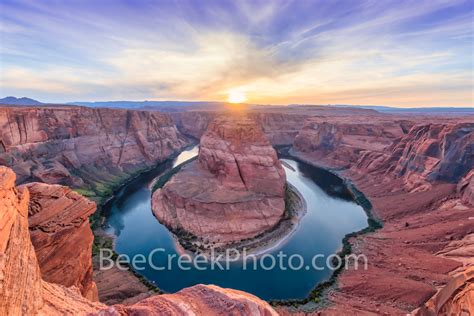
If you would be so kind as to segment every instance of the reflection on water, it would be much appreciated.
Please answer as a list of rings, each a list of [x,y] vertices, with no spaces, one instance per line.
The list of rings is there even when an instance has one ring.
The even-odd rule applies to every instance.
[[[288,256],[299,253],[309,264],[314,255],[319,254],[327,256],[336,252],[342,246],[342,239],[347,233],[359,230],[367,226],[367,218],[362,208],[353,202],[341,179],[326,171],[289,159],[282,159],[295,170],[285,167],[288,181],[298,189],[305,198],[308,210],[296,231],[287,242],[270,252],[275,254],[282,250]],[[169,231],[154,218],[151,211],[151,198],[150,183],[162,172],[196,155],[198,151],[196,147],[183,153],[173,161],[163,165],[126,186],[111,203],[107,204],[107,230],[117,236],[116,245],[117,252],[133,256],[137,254],[148,255],[154,248],[164,248],[166,252],[154,258],[154,265],[165,266],[167,261],[165,254],[176,254],[173,238]],[[231,269],[226,271],[197,270],[181,271],[175,263],[171,270],[157,271],[148,266],[140,273],[166,292],[173,292],[200,283],[216,285],[243,290],[254,294],[264,299],[304,298],[316,284],[328,278],[332,272],[328,269],[321,271],[303,269],[298,271],[274,269],[269,271],[260,269],[243,271],[241,263],[234,263]]]
[[[179,155],[174,161],[172,167],[174,167],[194,157],[198,155],[199,147],[200,146],[194,146],[194,147],[188,150],[186,150],[179,154]]]

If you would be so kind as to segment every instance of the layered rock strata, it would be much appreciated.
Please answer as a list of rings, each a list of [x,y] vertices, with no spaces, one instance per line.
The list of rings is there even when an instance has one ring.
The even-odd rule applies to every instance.
[[[467,272],[473,264],[474,250],[473,236],[474,230],[474,208],[471,202],[471,185],[473,168],[474,124],[469,122],[459,123],[454,122],[421,124],[411,123],[411,127],[398,138],[389,137],[382,143],[390,143],[381,149],[372,146],[370,136],[364,145],[352,145],[355,155],[337,156],[339,152],[345,152],[347,148],[347,136],[338,134],[341,128],[333,121],[334,127],[319,127],[310,132],[301,131],[296,140],[293,153],[310,162],[328,167],[345,168],[339,172],[353,181],[372,203],[375,215],[383,220],[385,227],[373,233],[359,236],[350,240],[354,254],[367,256],[368,270],[351,268],[343,272],[338,279],[338,289],[328,296],[335,304],[317,313],[329,315],[343,313],[405,314],[421,306],[441,288],[448,287],[441,295],[445,304],[438,305],[437,310],[442,314],[456,314],[458,310],[474,310],[470,297],[472,280],[456,281],[461,292],[453,292],[449,290],[453,274]]]
[[[118,305],[108,306],[88,300],[82,296],[76,286],[66,287],[62,285],[46,282],[42,277],[36,254],[30,239],[30,233],[28,227],[28,213],[30,201],[30,194],[28,186],[15,187],[15,175],[12,170],[4,166],[0,166],[0,226],[0,314],[13,316],[22,315],[153,315],[221,315],[225,314],[240,315],[277,315],[269,304],[252,295],[239,291],[210,286],[200,285],[185,289],[175,294],[157,295],[141,301],[131,306]],[[62,187],[44,185],[40,190],[34,183],[30,189],[36,192],[32,195],[40,194],[40,198],[36,197],[37,204],[33,203],[36,214],[49,215],[48,210],[39,208],[51,206],[53,210],[60,206],[53,202],[49,204],[47,196],[52,197],[56,196],[66,204],[68,200],[62,194],[57,192]],[[65,224],[66,217],[76,223],[78,222],[71,215],[71,206],[66,208],[65,214],[62,220]],[[63,270],[64,277],[68,277],[67,271]],[[52,224],[43,227],[56,227]],[[91,207],[83,204],[87,210]]]
[[[111,109],[98,109],[68,106],[56,107],[0,107],[0,164],[11,167],[17,174],[17,182],[22,183],[35,181],[53,184],[60,184],[81,189],[81,193],[99,200],[111,194],[113,188],[132,175],[165,159],[185,145],[187,141],[177,130],[171,118],[166,114],[158,112]]]
[[[198,160],[188,164],[163,187],[153,194],[152,209],[158,220],[174,230],[188,232],[215,245],[223,245],[254,237],[274,227],[284,215],[285,204],[284,200],[286,176],[274,150],[266,138],[258,124],[246,117],[238,117],[233,119],[219,118],[212,122],[201,139]]]
[[[92,302],[83,297],[76,287],[67,288],[63,286],[46,282],[42,278],[35,251],[31,242],[28,226],[28,208],[30,196],[27,187],[15,188],[15,175],[11,169],[0,165],[0,211],[2,215],[0,219],[0,315],[62,315],[83,314],[93,312],[105,307],[101,304]]]
[[[291,145],[294,139],[302,127],[302,122],[311,115],[303,113],[287,113],[274,110],[272,111],[246,111],[247,116],[260,125],[265,135],[272,145]],[[234,116],[236,113],[229,110],[226,113],[213,111],[193,111],[172,113],[170,114],[178,129],[184,134],[192,137],[198,139],[205,133],[210,123],[219,116],[226,115]]]
[[[76,286],[84,296],[92,300],[98,301],[97,287],[92,278],[93,271],[91,254],[94,237],[89,224],[89,216],[97,210],[95,203],[66,187],[58,185],[51,185],[40,183],[30,183],[26,185],[30,193],[29,214],[29,227],[31,240],[35,249],[43,280],[63,285],[67,287]]]
[[[334,120],[329,120],[325,118],[315,117],[306,120],[303,127],[295,138],[293,146],[296,151],[310,154],[312,158],[323,162],[327,160],[332,167],[338,167],[347,168],[357,161],[363,152],[381,152],[396,140],[404,135],[404,130],[408,128],[412,123],[405,121],[383,121],[377,124],[364,122],[359,122],[355,123],[351,122]]]
[[[469,315],[472,313],[474,305],[474,267],[470,267],[463,272],[458,274],[451,280],[445,286],[420,308],[412,313],[416,316],[454,315]]]

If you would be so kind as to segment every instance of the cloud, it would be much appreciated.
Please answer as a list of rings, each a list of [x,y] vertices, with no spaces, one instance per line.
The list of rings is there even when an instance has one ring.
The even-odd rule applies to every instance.
[[[402,105],[472,105],[473,71],[472,24],[473,10],[467,1],[349,2],[305,1],[220,1],[197,5],[193,0],[177,2],[142,2],[140,6],[131,7],[126,1],[102,2],[59,3],[53,6],[45,2],[3,2],[0,6],[0,33],[3,42],[0,50],[1,92],[5,94],[21,93],[33,97],[44,97],[49,101],[132,99],[225,100],[229,91],[235,89],[246,91],[250,103],[360,103]]]

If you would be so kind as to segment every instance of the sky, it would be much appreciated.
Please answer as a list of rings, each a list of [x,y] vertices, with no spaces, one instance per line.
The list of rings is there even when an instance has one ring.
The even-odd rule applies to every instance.
[[[355,104],[409,107],[438,106],[474,106],[474,2],[453,0],[443,1],[338,0],[254,1],[197,0],[153,1],[103,1],[0,0],[0,97],[9,95],[30,97],[46,102],[125,100],[191,100],[221,101],[234,100],[257,104]]]

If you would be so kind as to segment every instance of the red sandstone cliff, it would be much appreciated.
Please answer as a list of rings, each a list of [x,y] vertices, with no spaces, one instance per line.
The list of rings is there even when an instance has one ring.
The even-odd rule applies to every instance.
[[[473,266],[458,274],[451,280],[442,289],[420,308],[412,313],[416,316],[454,315],[471,315],[474,309],[474,266]]]
[[[169,115],[157,112],[110,109],[96,109],[80,107],[28,108],[6,108],[0,108],[0,164],[10,166],[17,174],[19,183],[35,181],[72,186],[88,196],[100,198],[110,195],[113,187],[123,182],[126,178],[144,168],[152,166],[168,157],[187,142],[176,129]]]
[[[27,187],[15,188],[15,175],[11,169],[0,165],[0,211],[2,215],[0,219],[0,315],[66,315],[79,314],[89,312],[93,312],[105,307],[98,303],[91,302],[81,296],[77,288],[67,288],[63,286],[43,281],[34,248],[31,242],[28,227],[28,207],[30,196]]]
[[[314,117],[306,120],[303,127],[295,138],[293,146],[296,151],[307,153],[319,161],[324,165],[326,160],[331,167],[349,167],[359,159],[361,153],[365,151],[372,152],[382,152],[396,140],[404,135],[404,130],[413,123],[405,121],[384,120],[380,122],[372,123],[357,119],[348,121],[334,118],[330,119],[323,117]]]
[[[383,156],[378,157],[379,165],[370,169],[374,172],[378,172],[398,178],[403,178],[407,190],[423,190],[429,188],[430,184],[438,182],[457,183],[474,168],[474,123],[461,123],[459,124],[436,124],[416,125],[403,137],[386,150]],[[362,156],[355,168],[359,169],[372,160],[374,156]]]
[[[310,114],[302,113],[281,112],[273,110],[271,111],[245,111],[246,115],[260,125],[265,135],[272,145],[291,145],[295,137],[302,127],[302,123],[306,118],[310,117]],[[206,111],[193,111],[172,113],[170,114],[178,129],[183,133],[198,139],[205,133],[210,123],[219,116],[226,115],[235,116],[237,113],[230,110],[226,112]]]
[[[59,216],[61,222],[66,226],[80,222],[75,211],[81,210],[84,217],[94,203],[75,203],[70,200],[78,197],[71,191],[67,197],[67,191],[64,187],[36,184],[15,188],[15,175],[11,169],[0,166],[0,231],[0,314],[12,316],[21,315],[159,315],[220,315],[224,314],[241,315],[277,315],[269,304],[252,295],[239,291],[211,286],[200,285],[185,289],[175,294],[157,295],[141,301],[131,306],[116,305],[108,307],[102,304],[90,301],[80,295],[78,288],[74,285],[68,288],[62,285],[46,282],[42,277],[33,245],[30,240],[28,225],[28,213],[31,188],[33,197],[30,209],[32,219],[30,223],[39,221],[45,230],[56,229],[59,221],[57,209],[62,204],[66,210]],[[64,277],[68,279],[67,271],[58,266]],[[54,220],[45,221],[46,216],[53,216]],[[62,203],[53,201],[57,198]]]
[[[367,256],[369,265],[366,271],[352,267],[338,277],[338,288],[330,294],[330,299],[336,304],[318,312],[329,315],[348,313],[405,314],[422,305],[441,288],[441,292],[431,300],[436,302],[436,310],[443,315],[455,314],[463,310],[473,310],[472,297],[472,277],[456,281],[457,287],[463,291],[450,291],[452,276],[474,265],[474,208],[471,202],[474,143],[474,123],[458,123],[452,121],[447,123],[436,122],[424,124],[408,123],[413,127],[407,129],[402,126],[403,136],[396,138],[396,134],[379,133],[362,135],[366,125],[373,131],[372,125],[356,124],[362,128],[347,127],[345,122],[317,123],[308,122],[295,140],[294,153],[300,157],[313,163],[330,167],[346,167],[340,173],[353,181],[372,203],[374,213],[384,221],[384,227],[376,232],[350,239],[354,253]],[[382,123],[375,131],[384,131],[388,125]],[[355,138],[360,140],[356,143],[347,141]],[[440,305],[439,297],[443,298]]]
[[[161,222],[175,230],[184,230],[218,245],[225,244],[253,237],[275,226],[284,214],[284,190],[286,179],[284,171],[274,150],[257,124],[251,119],[239,117],[235,119],[217,119],[210,124],[206,133],[202,136],[198,160],[187,165],[162,188],[153,194],[152,208],[155,215]]]
[[[87,299],[98,301],[97,287],[92,278],[93,271],[91,255],[92,251],[93,237],[88,218],[96,209],[95,203],[66,187],[58,185],[51,185],[40,183],[30,183],[26,185],[30,193],[29,214],[29,227],[31,240],[35,249],[41,271],[42,277],[47,282],[60,284],[67,287],[76,286]]]

